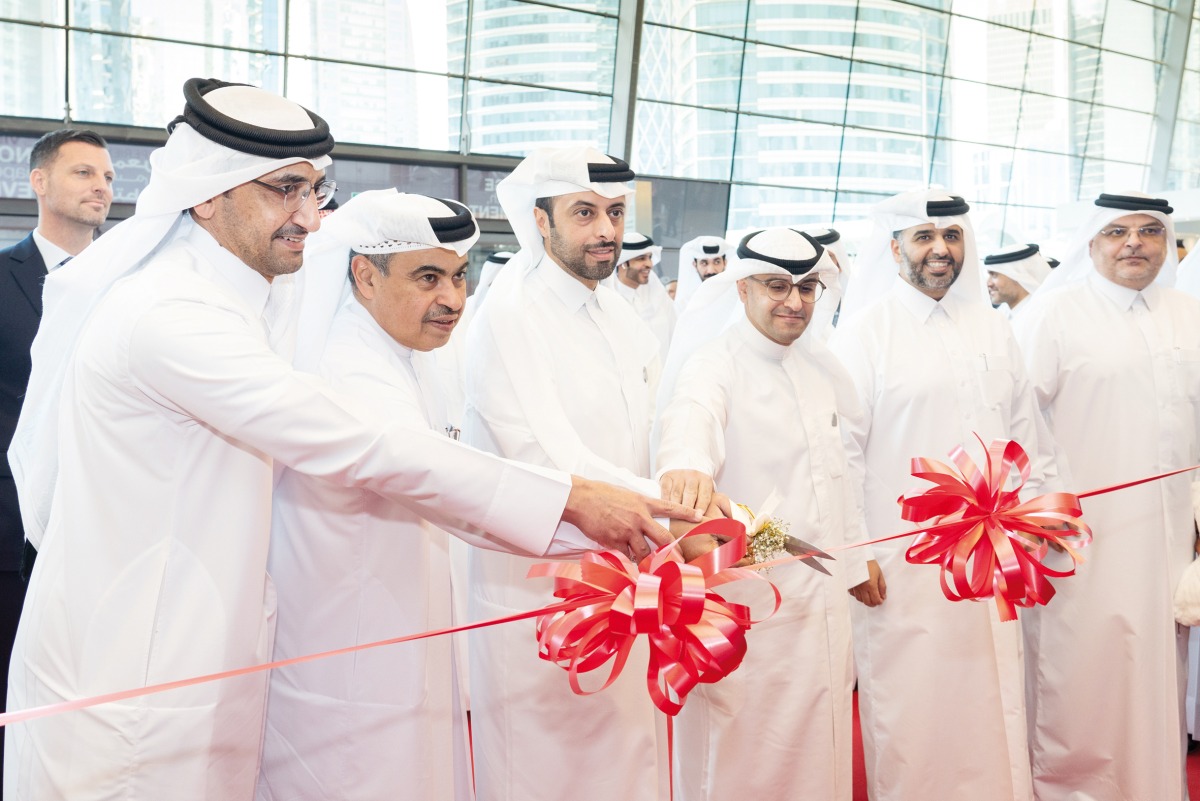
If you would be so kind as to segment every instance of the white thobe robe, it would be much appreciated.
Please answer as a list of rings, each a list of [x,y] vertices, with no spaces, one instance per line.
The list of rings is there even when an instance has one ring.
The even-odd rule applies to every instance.
[[[513,294],[496,286],[473,324],[468,351],[466,441],[501,455],[543,465],[570,463],[573,474],[620,484],[657,497],[658,485],[649,479],[650,388],[646,381],[658,359],[652,337],[630,307],[604,285],[591,292],[542,253],[540,263],[526,275],[502,275],[499,280],[522,280],[523,308],[509,309]],[[586,698],[572,693],[564,670],[539,658],[533,620],[470,633],[471,708],[477,794],[481,801],[613,801],[650,801],[666,795],[667,768],[657,733],[661,717],[648,698],[643,667],[648,655],[644,642],[635,646],[625,670],[613,685]],[[534,560],[475,549],[471,552],[469,613],[474,620],[541,608],[554,601],[551,582],[524,578]],[[553,377],[537,387],[517,387],[519,369],[533,361],[546,367]],[[537,332],[521,339],[520,351],[499,327],[515,316]],[[573,441],[555,440],[553,457],[534,429],[552,425],[569,434]],[[520,392],[534,392],[547,399],[538,413],[556,417],[531,421]]]
[[[1181,799],[1184,795],[1186,632],[1173,622],[1173,591],[1193,555],[1194,526],[1188,474],[1082,500],[1083,516],[1095,535],[1076,576],[1056,582],[1057,594],[1047,607],[1025,614],[1030,706],[1031,749],[1036,797],[1042,801],[1115,801],[1127,799]],[[1092,273],[1086,280],[1064,286],[1039,299],[1019,333],[1032,382],[1059,449],[1058,465],[1065,490],[1081,492],[1200,463],[1200,302],[1173,289],[1152,285],[1139,294]]]
[[[316,798],[369,801],[386,798],[447,799],[472,797],[464,715],[455,705],[450,637],[442,636],[274,670],[271,675],[259,799]],[[276,490],[268,568],[276,587],[279,605],[274,658],[279,660],[453,625],[448,535],[412,508],[365,489],[342,486],[287,469]],[[365,406],[364,413],[424,429],[445,431],[445,413],[431,353],[417,353],[393,341],[358,301],[350,300],[335,317],[318,371],[321,376]],[[459,536],[491,548],[486,539],[441,515],[438,521]]]
[[[655,293],[649,284],[633,287],[626,285],[618,278],[614,277],[610,282],[606,282],[616,290],[617,294],[631,304],[638,315],[654,334],[660,346],[660,360],[665,365],[676,320],[676,313],[674,303],[659,283]],[[655,276],[650,279],[656,282],[660,280]]]
[[[853,603],[854,643],[866,768],[872,801],[909,801],[913,799],[960,799],[1008,801],[1031,798],[1026,733],[1020,622],[1000,622],[993,601],[952,603],[941,592],[936,566],[907,564],[903,555],[911,541],[903,538],[872,547],[887,585],[887,599],[877,608]],[[910,460],[920,455],[948,462],[952,448],[963,444],[979,465],[983,458],[975,433],[987,444],[997,437],[1015,439],[1029,451],[1034,467],[1029,493],[1036,493],[1049,460],[1038,452],[1037,408],[1007,321],[987,305],[948,295],[939,304],[898,278],[882,299],[839,325],[830,343],[855,381],[866,410],[861,427],[850,424],[852,477],[864,481],[866,523],[872,538],[894,534],[917,527],[901,519],[897,498],[907,491],[930,486],[910,475]]]
[[[689,696],[675,723],[676,797],[683,801],[719,801],[736,798],[849,800],[852,796],[852,704],[853,674],[848,587],[866,579],[865,562],[846,553],[824,562],[832,578],[799,563],[771,569],[765,576],[779,588],[784,600],[776,615],[752,628],[747,637],[747,654],[737,670],[716,684],[698,686]],[[663,415],[657,469],[693,469],[714,476],[718,489],[760,514],[770,495],[779,492],[784,500],[769,514],[790,525],[789,533],[822,549],[846,543],[862,531],[859,506],[846,475],[846,456],[839,421],[858,409],[852,383],[830,354],[819,363],[803,338],[789,347],[770,341],[744,319],[688,359]],[[762,604],[763,592],[742,582],[718,590],[732,601]]]
[[[396,424],[373,425],[347,410],[347,402],[321,380],[299,373],[270,350],[262,316],[270,285],[197,226],[99,301],[72,358],[63,390],[57,496],[27,597],[13,655],[8,709],[21,709],[262,663],[269,657],[276,602],[266,571],[274,461],[338,482],[358,485],[395,499],[410,499],[421,509],[443,508],[528,550],[543,550],[551,541],[570,487],[569,476],[513,465],[456,446],[445,437]],[[258,673],[27,722],[7,732],[5,797],[24,801],[136,799],[238,801],[254,797],[268,676]]]

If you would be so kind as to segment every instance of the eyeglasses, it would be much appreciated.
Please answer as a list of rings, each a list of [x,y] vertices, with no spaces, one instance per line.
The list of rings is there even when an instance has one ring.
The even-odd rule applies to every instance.
[[[294,213],[304,206],[309,197],[315,195],[318,209],[322,208],[332,199],[337,187],[336,182],[332,181],[322,181],[315,185],[311,182],[306,180],[294,181],[278,186],[255,179],[249,181],[281,195],[285,212]]]
[[[1124,227],[1116,227],[1100,230],[1099,235],[1111,241],[1122,241],[1126,240],[1132,230],[1136,230],[1140,239],[1160,239],[1165,236],[1166,230],[1164,226],[1146,226],[1135,229]]]
[[[797,290],[803,302],[812,303],[818,300],[822,295],[826,287],[821,281],[806,281],[794,285],[790,280],[779,278],[764,280],[751,276],[746,277],[763,286],[769,298],[774,301],[781,302],[789,298],[793,289]]]

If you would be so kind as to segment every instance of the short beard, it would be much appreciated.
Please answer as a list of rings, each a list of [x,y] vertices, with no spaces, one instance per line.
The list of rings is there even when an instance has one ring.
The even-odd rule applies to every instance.
[[[596,262],[594,266],[589,266],[587,260],[587,252],[592,246],[585,245],[571,250],[558,230],[551,225],[548,244],[550,253],[560,264],[580,278],[591,281],[603,280],[614,272],[616,261],[620,255],[620,242],[604,243],[604,247],[614,247],[613,255],[610,260]]]
[[[951,272],[948,276],[932,279],[926,277],[922,271],[925,262],[914,264],[911,260],[906,250],[902,244],[901,251],[909,281],[913,286],[923,289],[930,289],[935,291],[946,290],[955,283],[962,269],[962,264],[955,261]]]

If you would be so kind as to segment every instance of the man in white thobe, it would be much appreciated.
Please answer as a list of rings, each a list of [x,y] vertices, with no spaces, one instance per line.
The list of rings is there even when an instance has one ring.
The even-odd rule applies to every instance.
[[[809,329],[827,282],[836,282],[838,273],[825,248],[807,235],[785,227],[749,234],[737,248],[737,264],[699,288],[679,325],[706,331],[705,340],[683,366],[665,409],[656,463],[664,484],[686,484],[694,471],[714,479],[724,493],[790,525],[790,534],[824,549],[856,538],[862,529],[860,505],[849,479],[840,422],[861,413],[854,385],[837,360]],[[715,684],[696,687],[675,721],[676,795],[683,801],[713,801],[736,798],[849,800],[852,796],[852,703],[853,675],[848,588],[866,579],[865,562],[852,550],[827,563],[831,577],[797,564],[772,569],[768,577],[784,596],[779,612],[747,634],[748,651],[738,670]],[[736,583],[722,588],[721,594],[745,604],[755,600]],[[774,509],[765,508],[772,495],[782,498]],[[739,314],[730,322],[729,306]]]
[[[620,253],[632,172],[625,163],[585,146],[536,150],[499,184],[497,192],[522,248],[497,279],[469,334],[465,440],[501,455],[543,465],[563,467],[654,494],[658,486],[648,478],[652,381],[656,380],[659,344],[631,306],[599,282],[611,274]],[[471,633],[471,703],[477,794],[487,801],[588,800],[652,801],[666,794],[665,746],[656,733],[661,718],[649,700],[641,665],[647,656],[640,642],[621,677],[604,691],[585,697],[572,694],[558,667],[537,657],[532,621]],[[475,620],[545,605],[553,600],[549,582],[526,580],[530,559],[475,549],[471,554],[470,615]]]
[[[624,236],[619,259],[614,273],[603,282],[633,306],[642,320],[654,334],[660,346],[660,359],[665,364],[676,319],[675,306],[654,269],[661,259],[662,248],[654,243],[652,239],[637,232],[627,232]]]
[[[1015,328],[1020,315],[1029,307],[1025,302],[1050,274],[1051,268],[1036,243],[1011,245],[985,257],[984,266],[987,272],[986,284],[990,302],[1006,315]]]
[[[724,271],[728,264],[728,257],[733,249],[729,242],[718,236],[702,235],[685,242],[680,248],[678,266],[678,285],[675,300],[678,313],[682,313],[693,295],[703,282]]]
[[[1010,438],[1022,443],[1035,463],[1028,492],[1034,494],[1050,460],[1037,452],[1037,409],[1008,323],[985,302],[967,203],[941,190],[915,190],[884,201],[873,210],[875,230],[860,255],[831,345],[853,378],[866,411],[861,423],[850,423],[852,476],[863,483],[867,533],[875,538],[917,527],[902,520],[896,498],[921,484],[910,475],[910,459],[919,456],[943,459],[960,444],[980,463],[983,457],[976,439]],[[1020,624],[1000,621],[993,602],[953,603],[942,595],[936,568],[905,562],[906,540],[872,546],[869,581],[854,589],[854,643],[867,778],[872,801],[923,799],[1024,800],[1031,794],[1026,736]]]
[[[450,638],[439,637],[272,671],[259,793],[259,799],[326,798],[374,800],[384,798],[447,799],[472,797],[465,719],[455,700]],[[445,433],[447,425],[431,352],[445,345],[464,311],[466,253],[479,237],[471,212],[452,201],[379,190],[360,193],[346,203],[318,236],[330,246],[318,246],[304,269],[346,275],[347,261],[353,284],[344,278],[331,294],[344,299],[329,325],[305,313],[300,323],[328,330],[316,372],[380,419]],[[483,547],[501,547],[446,515],[423,513],[364,488],[344,486],[286,469],[276,489],[268,570],[275,583],[279,605],[274,658],[280,660],[453,625],[448,530]]]
[[[194,78],[185,84],[186,106],[164,148],[152,154],[152,180],[139,199],[138,213],[47,279],[43,325],[34,344],[30,394],[10,452],[27,531],[39,549],[12,661],[8,708],[22,709],[262,663],[269,657],[275,610],[274,591],[265,572],[275,463],[432,510],[443,509],[530,552],[546,551],[563,517],[599,534],[613,519],[599,501],[572,509],[597,484],[498,461],[429,431],[367,417],[318,378],[300,374],[272,348],[290,351],[293,276],[302,264],[306,237],[319,227],[318,206],[333,193],[323,174],[334,143],[323,120],[299,106],[254,87]],[[254,796],[266,694],[266,674],[257,673],[30,721],[10,731],[6,745],[5,796],[24,801],[116,799],[241,800]],[[634,508],[657,513],[663,503],[636,501]],[[647,513],[643,529],[668,542]],[[629,537],[630,550],[648,551],[638,536]]]
[[[1082,500],[1083,517],[1095,535],[1076,576],[1056,582],[1057,594],[1046,607],[1025,612],[1032,767],[1036,799],[1043,801],[1177,800],[1186,797],[1184,700],[1187,631],[1174,624],[1172,600],[1176,585],[1193,556],[1196,536],[1189,490],[1194,477],[1186,474]],[[1128,193],[1101,196],[1055,276],[1036,293],[1018,334],[1037,399],[1054,435],[1063,490],[1083,492],[1200,463],[1200,302],[1171,287],[1176,264],[1171,207],[1164,200]]]

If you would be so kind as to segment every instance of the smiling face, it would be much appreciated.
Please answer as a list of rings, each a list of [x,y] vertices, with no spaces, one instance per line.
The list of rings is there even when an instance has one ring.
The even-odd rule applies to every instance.
[[[1112,221],[1093,237],[1089,244],[1089,254],[1097,271],[1113,283],[1140,291],[1154,281],[1165,262],[1167,240],[1163,223],[1155,217],[1144,214],[1130,214]],[[1146,236],[1141,231],[1158,231],[1157,236]],[[1116,236],[1118,229],[1125,229],[1125,236]]]
[[[963,265],[965,250],[965,239],[962,227],[955,225],[940,229],[929,223],[905,229],[892,239],[891,246],[893,257],[900,266],[900,274],[903,279],[923,293],[936,300],[943,298],[960,274]]]
[[[628,286],[635,288],[647,284],[653,267],[653,257],[651,253],[647,253],[628,260],[618,268],[618,279]]]
[[[1009,277],[993,271],[988,271],[988,276],[986,284],[990,300],[993,305],[1006,304],[1012,309],[1019,303],[1029,294],[1019,283]]]
[[[792,277],[775,274],[764,274],[751,277],[758,280],[740,279],[737,283],[739,296],[745,307],[747,318],[756,329],[770,340],[782,345],[790,345],[803,334],[811,317],[816,302],[801,301],[801,292],[793,289],[783,301],[772,300],[768,294],[768,287],[762,283],[782,282],[792,284]],[[819,276],[814,274],[805,277],[796,287],[819,283]]]
[[[538,206],[533,209],[538,229],[545,241],[547,252],[558,265],[582,283],[594,289],[598,281],[612,274],[616,260],[619,256],[625,223],[625,197],[607,198],[593,192],[587,191],[550,198],[550,213]]]
[[[107,149],[79,141],[68,141],[61,145],[52,159],[32,171],[30,175],[31,184],[39,200],[40,213],[65,223],[94,228],[103,224],[110,209],[113,197],[114,168]]]
[[[446,344],[459,320],[465,303],[467,263],[465,258],[445,248],[430,248],[421,250],[388,254],[386,259],[355,254],[350,265],[356,296],[384,331],[401,345],[419,351],[429,351]],[[379,263],[387,264],[385,269],[380,269]]]
[[[286,211],[280,194],[255,183],[245,183],[193,208],[192,217],[212,235],[220,245],[270,281],[276,276],[290,274],[301,268],[306,236],[319,229],[320,224],[315,191],[295,213]],[[298,181],[320,182],[325,175],[306,162],[286,166],[257,179],[274,187],[283,187]]]

